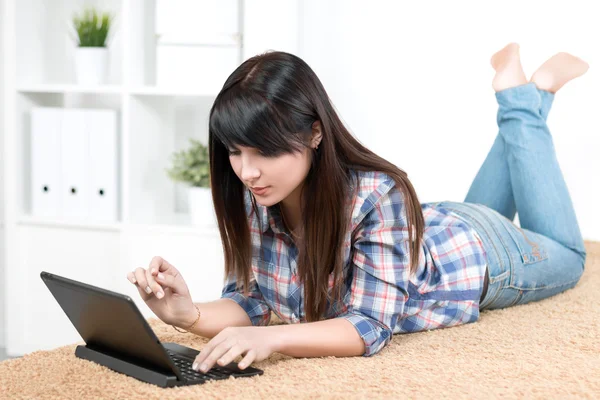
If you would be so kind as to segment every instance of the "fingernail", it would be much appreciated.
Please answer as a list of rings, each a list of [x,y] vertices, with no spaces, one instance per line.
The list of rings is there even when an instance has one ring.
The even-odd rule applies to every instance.
[[[149,295],[152,291],[150,287],[148,285],[145,290]]]
[[[156,271],[157,270],[153,268],[151,272],[151,273],[155,273]]]
[[[161,273],[159,273],[158,276],[159,279],[164,279],[164,275]]]
[[[162,292],[158,292],[156,296],[157,296],[157,298],[161,299],[163,297],[163,293]]]
[[[135,283],[135,279],[133,278],[127,278],[129,279],[131,283]]]
[[[192,369],[197,370],[198,364],[199,363],[194,363],[192,367]]]
[[[208,368],[209,367],[205,364],[202,364],[200,369],[201,369],[202,372],[206,372]]]

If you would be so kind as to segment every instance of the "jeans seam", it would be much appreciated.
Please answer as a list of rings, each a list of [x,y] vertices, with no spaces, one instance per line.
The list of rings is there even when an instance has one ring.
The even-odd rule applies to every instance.
[[[580,280],[578,279],[567,282],[563,282],[562,284],[552,286],[548,286],[540,288],[525,289],[517,288],[510,286],[509,287],[516,290],[520,290],[513,302],[504,308],[506,308],[514,306],[522,299],[525,292],[532,292],[537,290],[546,289],[553,289],[559,287],[565,287],[573,283],[576,283]]]
[[[566,282],[562,282],[558,284],[551,286],[545,286],[533,288],[522,288],[511,285],[507,286],[510,288],[518,290],[522,292],[525,291],[532,291],[550,289],[568,285],[572,283],[577,282],[581,279],[579,277],[578,279]]]
[[[512,307],[513,306],[517,305],[518,301],[523,297],[523,292],[521,291],[519,291],[512,302],[505,307],[504,308]]]
[[[480,305],[480,310],[483,305],[483,303],[487,302],[489,304],[488,305],[493,303],[500,295],[502,292],[502,288],[499,289],[495,292],[493,297],[489,298],[489,295],[491,291],[491,285],[493,284],[488,282],[488,291],[486,294],[486,296]]]

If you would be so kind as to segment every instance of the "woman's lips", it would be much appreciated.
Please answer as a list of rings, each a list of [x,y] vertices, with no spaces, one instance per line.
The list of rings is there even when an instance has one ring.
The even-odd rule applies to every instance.
[[[251,190],[254,194],[259,195],[264,195],[270,186],[266,186],[268,187],[258,188],[251,188]]]

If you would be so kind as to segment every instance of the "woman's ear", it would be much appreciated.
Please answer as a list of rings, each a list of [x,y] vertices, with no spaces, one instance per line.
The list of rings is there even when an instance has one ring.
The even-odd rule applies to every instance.
[[[318,146],[320,143],[322,139],[322,133],[321,124],[319,120],[316,120],[312,125],[312,137],[311,141],[313,146]]]

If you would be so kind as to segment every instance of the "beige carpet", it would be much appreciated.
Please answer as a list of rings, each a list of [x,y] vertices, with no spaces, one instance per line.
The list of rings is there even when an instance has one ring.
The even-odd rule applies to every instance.
[[[577,286],[550,299],[500,310],[484,310],[478,322],[451,328],[394,336],[391,344],[373,357],[336,358],[332,357],[298,359],[276,353],[269,359],[253,365],[266,371],[262,376],[235,379],[182,388],[163,389],[136,380],[74,356],[75,344],[48,351],[37,351],[20,358],[0,362],[0,398],[47,399],[127,399],[244,398],[452,398],[600,398],[600,247],[599,242],[586,242],[589,256],[583,277]],[[202,348],[206,339],[178,333],[158,319],[149,319],[160,340],[176,342],[195,348]],[[282,323],[274,316],[272,323]]]

